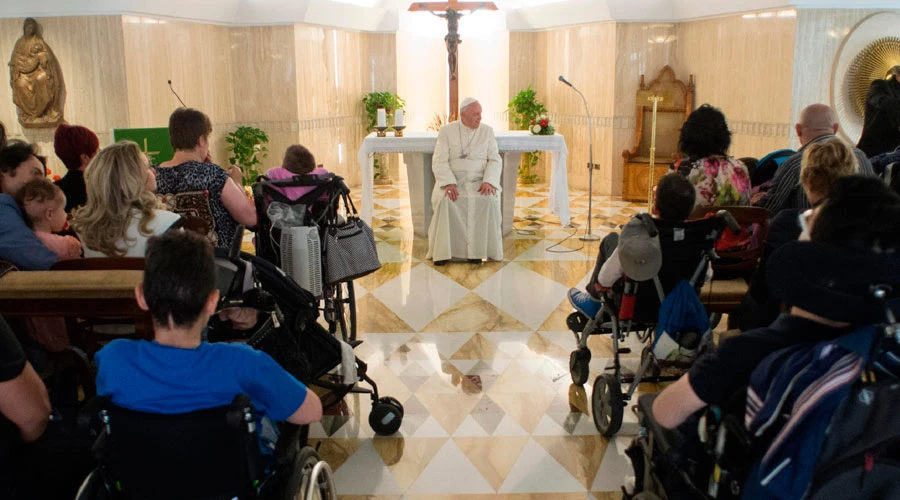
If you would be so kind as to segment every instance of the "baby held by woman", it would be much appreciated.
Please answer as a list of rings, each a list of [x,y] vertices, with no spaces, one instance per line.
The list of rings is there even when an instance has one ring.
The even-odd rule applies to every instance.
[[[79,240],[71,236],[65,236],[54,234],[64,229],[67,224],[67,215],[65,211],[66,197],[62,190],[50,181],[44,178],[38,178],[25,184],[19,193],[18,200],[27,223],[41,242],[58,256],[60,260],[79,258],[82,252],[82,246]]]

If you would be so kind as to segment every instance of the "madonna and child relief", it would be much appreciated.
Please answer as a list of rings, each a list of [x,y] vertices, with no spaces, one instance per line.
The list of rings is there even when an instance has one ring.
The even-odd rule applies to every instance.
[[[42,29],[35,19],[27,18],[23,26],[23,35],[16,41],[9,64],[10,72],[10,82],[14,102],[17,108],[20,124],[26,128],[44,128],[55,127],[62,121],[66,96],[66,90],[60,65],[53,52],[42,36]]]

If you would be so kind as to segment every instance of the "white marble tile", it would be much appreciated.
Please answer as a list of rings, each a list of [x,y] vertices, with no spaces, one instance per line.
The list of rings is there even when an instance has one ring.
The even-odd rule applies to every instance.
[[[409,261],[411,257],[396,246],[382,241],[375,244],[379,260],[383,263],[400,263]]]
[[[403,491],[375,448],[371,440],[367,440],[360,447],[334,474],[335,481],[339,495],[401,495]]]
[[[548,493],[583,492],[587,490],[557,461],[539,444],[533,439],[529,439],[519,457],[500,488],[498,493]]]
[[[565,286],[542,276],[513,262],[505,266],[473,290],[476,293],[531,328],[538,329],[558,304],[558,297],[564,297],[567,290]]]
[[[474,494],[493,494],[494,490],[473,464],[469,460],[455,442],[450,438],[425,468],[406,493],[411,494],[438,494],[451,495]]]
[[[418,265],[409,271],[405,271],[398,276],[371,292],[377,298],[414,329],[420,330],[468,293],[467,289],[426,265]]]
[[[563,260],[567,261],[572,260],[592,260],[592,258],[578,250],[572,250],[563,245],[554,246],[556,242],[545,240],[533,246],[514,259],[518,261],[544,261]],[[580,230],[572,239],[578,241],[576,238],[580,234]]]
[[[628,436],[618,436],[611,439],[595,478],[591,487],[591,491],[620,491],[620,487],[628,476],[634,477],[634,473],[630,459],[625,455],[625,451],[634,437]]]

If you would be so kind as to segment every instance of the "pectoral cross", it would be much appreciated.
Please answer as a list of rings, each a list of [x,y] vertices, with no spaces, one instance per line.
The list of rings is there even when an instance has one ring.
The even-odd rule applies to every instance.
[[[449,94],[449,117],[448,121],[452,122],[458,119],[458,102],[459,104],[457,69],[458,56],[457,51],[458,46],[462,41],[458,33],[458,27],[459,19],[462,15],[460,11],[473,11],[481,9],[490,10],[497,10],[497,6],[491,2],[460,2],[456,0],[449,0],[445,2],[418,2],[411,4],[408,10],[413,12],[418,11],[425,11],[447,19],[448,27],[448,33],[445,37],[445,43],[448,54],[449,76],[448,86]]]
[[[143,150],[144,154],[148,156],[148,159],[151,163],[152,164],[154,160],[154,156],[160,153],[160,151],[149,151],[148,143],[148,139],[145,137],[143,140]]]

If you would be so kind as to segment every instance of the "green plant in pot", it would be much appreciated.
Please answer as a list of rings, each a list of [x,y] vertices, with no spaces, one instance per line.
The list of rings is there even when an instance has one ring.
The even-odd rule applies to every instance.
[[[226,149],[233,155],[228,158],[230,163],[239,167],[242,172],[242,183],[246,186],[252,185],[260,174],[259,169],[262,160],[268,157],[268,151],[266,145],[269,139],[265,132],[258,128],[246,126],[240,126],[227,135],[225,140],[228,144]]]
[[[362,102],[365,108],[369,122],[366,127],[366,132],[370,133],[377,127],[377,110],[384,107],[387,117],[386,124],[391,124],[393,121],[393,111],[405,108],[405,101],[397,95],[390,92],[372,92],[363,97]],[[382,158],[377,155],[374,160],[374,179],[388,180],[388,174]]]
[[[541,115],[546,113],[547,109],[540,103],[536,99],[536,92],[529,86],[527,89],[520,91],[508,105],[507,111],[517,130],[529,130],[533,121]],[[538,180],[538,176],[532,172],[533,168],[537,166],[541,155],[539,151],[524,153],[518,169],[519,179],[524,183],[533,183]]]

